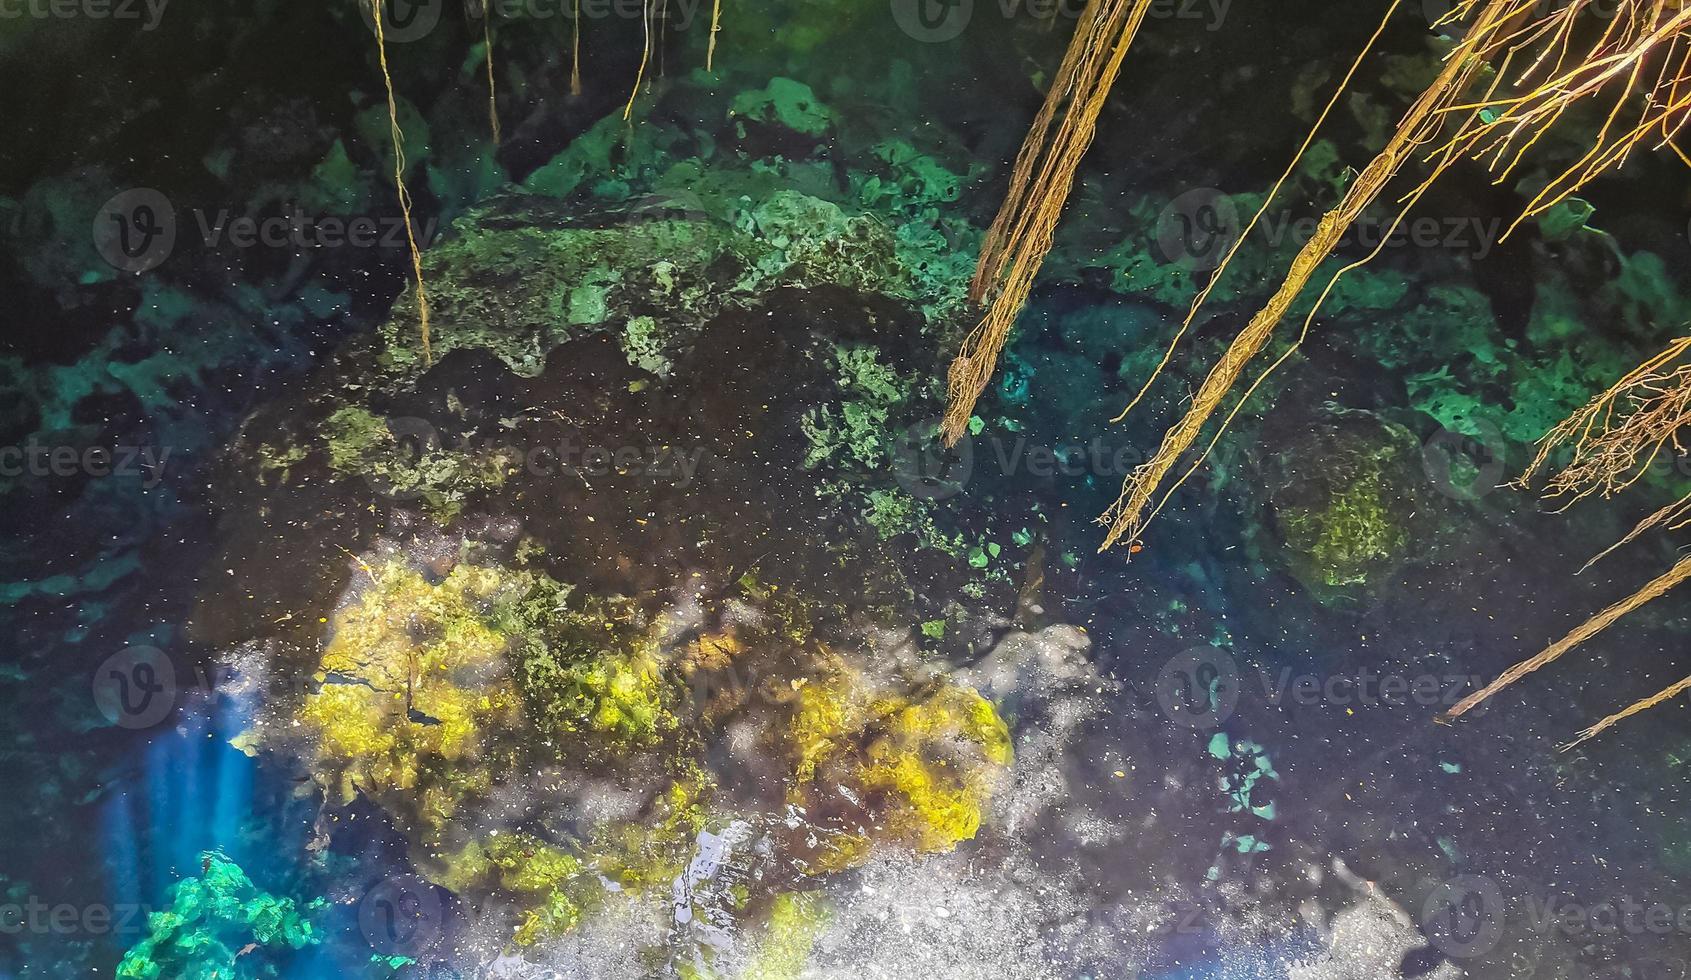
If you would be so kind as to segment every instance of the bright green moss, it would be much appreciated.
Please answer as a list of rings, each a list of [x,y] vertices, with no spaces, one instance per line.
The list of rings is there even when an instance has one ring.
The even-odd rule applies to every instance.
[[[365,463],[385,450],[393,441],[384,419],[359,406],[349,406],[337,410],[322,423],[321,434],[327,445],[330,466],[338,473],[347,474],[360,472]]]
[[[670,708],[678,694],[671,679],[666,677],[649,629],[631,623],[626,612],[608,604],[596,603],[584,612],[557,613],[544,636],[531,639],[521,654],[519,678],[532,721],[543,731],[561,735],[597,734],[618,745],[648,744],[676,725]]]
[[[568,932],[616,893],[626,897],[668,887],[681,874],[693,852],[693,842],[708,818],[704,800],[708,788],[696,772],[670,783],[643,819],[614,824],[599,830],[588,843],[578,848],[552,844],[528,833],[503,833],[465,845],[448,859],[436,880],[457,892],[497,891],[515,898],[522,910],[512,940],[522,947]]]
[[[796,980],[806,964],[814,947],[817,933],[829,920],[829,911],[823,899],[815,893],[786,892],[775,897],[762,938],[755,953],[739,976],[739,980]]]
[[[520,728],[520,699],[503,660],[515,637],[494,625],[496,605],[515,601],[533,586],[531,576],[460,564],[436,584],[398,561],[367,570],[372,584],[334,617],[331,639],[319,662],[320,688],[306,696],[297,719],[316,733],[313,769],[333,797],[344,803],[361,791],[411,816],[424,827],[439,828],[449,821],[465,796],[485,790],[502,759],[509,762],[510,751],[496,746],[494,735]]]
[[[275,954],[320,943],[321,937],[310,917],[328,904],[320,897],[302,907],[292,899],[261,892],[237,865],[213,851],[201,855],[203,875],[179,881],[171,890],[169,907],[148,917],[148,935],[126,953],[116,969],[117,980],[247,980],[280,976]]]
[[[910,398],[909,382],[878,360],[874,346],[836,347],[833,352],[835,381],[842,395],[837,405],[826,405],[808,410],[800,420],[801,431],[810,444],[805,457],[805,467],[814,467],[826,462],[872,470],[886,467],[896,433],[891,427],[891,415]]]
[[[810,86],[790,78],[774,77],[764,89],[744,91],[736,96],[730,109],[733,116],[784,127],[798,133],[818,137],[824,136],[835,123],[835,113],[818,99]]]
[[[1318,414],[1316,423],[1291,435],[1286,451],[1264,462],[1273,526],[1279,533],[1277,560],[1320,601],[1348,602],[1360,600],[1386,584],[1438,528],[1417,516],[1425,509],[1420,498],[1429,491],[1420,442],[1406,429],[1366,411],[1327,409]]]
[[[1356,481],[1336,488],[1324,508],[1291,508],[1278,514],[1289,547],[1307,557],[1322,583],[1336,587],[1367,584],[1371,572],[1400,554],[1408,538],[1386,498],[1391,491],[1377,469],[1359,473]]]

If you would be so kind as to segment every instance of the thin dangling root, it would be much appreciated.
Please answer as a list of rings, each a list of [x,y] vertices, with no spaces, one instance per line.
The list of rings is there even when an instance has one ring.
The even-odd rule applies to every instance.
[[[499,146],[502,141],[501,126],[497,106],[493,39],[491,35],[492,8],[484,3],[484,45],[486,52],[486,74],[488,86],[488,108],[492,140],[495,146]]]
[[[581,34],[580,0],[574,0],[574,11],[572,41],[572,62],[570,86],[570,95],[575,96],[580,96],[582,92],[580,57]]]
[[[1095,133],[1097,120],[1129,47],[1153,0],[1089,0],[1044,102],[1018,154],[1008,194],[986,236],[969,293],[972,305],[990,304],[983,318],[965,339],[948,372],[948,404],[940,432],[945,444],[954,444],[964,434],[975,405],[992,376],[998,358],[1047,253],[1078,167]]]
[[[652,48],[651,25],[651,0],[644,0],[642,21],[644,33],[644,42],[642,57],[635,82],[624,111],[623,118],[626,122],[630,119],[633,107],[643,83]]]
[[[1195,297],[1184,320],[1167,347],[1160,361],[1147,378],[1140,390],[1124,409],[1110,421],[1118,424],[1136,407],[1171,361],[1175,351],[1211,293],[1230,265],[1233,259],[1279,194],[1316,138],[1322,126],[1340,101],[1358,70],[1372,51],[1403,0],[1392,0],[1375,31],[1353,61],[1349,69],[1316,119],[1306,137],[1251,219],[1238,233],[1204,286]]]
[[[1465,698],[1437,719],[1445,723],[1462,715],[1526,675],[1552,662],[1638,608],[1661,596],[1691,576],[1691,555],[1679,561],[1672,569],[1650,582],[1631,595],[1609,606],[1583,623],[1577,628],[1533,657],[1514,665],[1487,686]]]
[[[717,44],[717,36],[721,29],[721,0],[714,0],[712,17],[707,46],[707,59],[706,68],[707,72],[713,72],[714,54]]]
[[[379,63],[385,87],[390,121],[390,136],[394,149],[396,191],[406,231],[414,278],[425,366],[432,366],[429,308],[423,276],[420,250],[417,242],[412,215],[412,198],[404,180],[405,162],[403,145],[404,137],[398,118],[396,95],[388,63],[383,22],[382,0],[370,0],[378,45]]]
[[[1558,751],[1566,752],[1587,741],[1623,720],[1656,706],[1679,695],[1691,687],[1691,677],[1687,677],[1649,697],[1636,702],[1620,712],[1608,716],[1597,723],[1581,731],[1573,741],[1559,747]]]

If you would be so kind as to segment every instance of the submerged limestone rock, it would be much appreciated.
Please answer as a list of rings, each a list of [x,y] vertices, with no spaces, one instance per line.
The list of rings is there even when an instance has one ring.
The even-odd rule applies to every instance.
[[[338,614],[318,668],[319,687],[305,696],[297,718],[315,738],[313,770],[332,797],[345,804],[362,792],[421,827],[435,832],[452,819],[467,795],[488,789],[493,772],[511,764],[514,749],[498,739],[518,727],[519,698],[503,656],[514,637],[495,624],[495,605],[513,603],[526,589],[527,583],[493,569],[459,565],[437,584],[395,561],[368,571],[371,586]]]
[[[844,799],[854,811],[838,819],[849,833],[835,838],[817,866],[838,871],[862,862],[876,843],[891,841],[921,853],[951,850],[958,842],[975,837],[994,776],[1011,762],[1010,733],[993,705],[973,690],[940,680],[913,695],[877,690],[863,675],[843,664],[831,676],[801,686],[789,730],[779,735],[781,746],[796,760],[790,803],[820,813]]]
[[[1363,411],[1329,410],[1321,413],[1319,426],[1298,431],[1262,467],[1267,478],[1267,505],[1280,540],[1279,557],[1287,571],[1323,602],[1361,601],[1383,588],[1415,550],[1417,497],[1428,481],[1421,469],[1421,445],[1408,430]]]
[[[709,634],[678,627],[676,609],[652,615],[653,602],[580,595],[535,570],[446,559],[420,565],[390,551],[357,559],[359,574],[329,624],[313,683],[297,704],[272,703],[240,746],[299,756],[335,808],[363,797],[378,803],[415,847],[419,871],[473,904],[512,916],[511,941],[528,948],[569,933],[587,917],[681,887],[719,839],[754,873],[710,902],[735,919],[770,919],[773,932],[759,956],[790,966],[802,953],[784,925],[807,900],[766,893],[780,883],[829,877],[891,849],[921,854],[947,851],[974,837],[1011,757],[1009,729],[990,700],[942,674],[907,674],[849,659],[817,641],[805,600],[742,582],[730,588],[735,626]],[[591,799],[605,776],[636,790],[633,808],[594,815]],[[712,872],[685,887],[689,902],[707,902]],[[740,671],[760,682],[727,688],[714,680]],[[752,772],[772,784],[748,794]]]
[[[581,216],[544,197],[511,197],[477,209],[454,223],[452,234],[424,254],[423,275],[431,311],[431,355],[438,360],[454,350],[489,349],[519,375],[539,375],[549,352],[571,338],[597,331],[635,329],[629,336],[631,361],[662,375],[708,320],[732,307],[744,308],[774,288],[831,284],[903,298],[922,299],[933,292],[921,268],[924,250],[903,245],[874,215],[847,213],[840,205],[770,182],[761,200],[729,199],[710,206],[692,191],[659,192],[631,207],[612,206]],[[384,330],[383,367],[407,373],[424,367],[414,290],[401,298]]]

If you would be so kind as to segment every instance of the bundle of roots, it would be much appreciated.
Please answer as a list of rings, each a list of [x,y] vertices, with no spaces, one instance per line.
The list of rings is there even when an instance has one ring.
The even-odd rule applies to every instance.
[[[1591,495],[1611,496],[1636,484],[1663,452],[1682,452],[1678,433],[1691,422],[1691,364],[1685,361],[1691,350],[1691,338],[1681,338],[1616,383],[1546,435],[1520,481],[1523,486],[1549,470],[1552,457],[1563,451],[1572,454],[1568,463],[1548,477],[1545,490],[1551,499],[1562,499],[1565,507]],[[1461,701],[1443,717],[1446,721],[1464,714],[1528,674],[1556,660],[1638,608],[1658,598],[1691,577],[1691,557],[1686,557],[1632,594],[1604,609],[1538,654],[1509,668],[1495,681]],[[1687,495],[1644,518],[1621,540],[1597,556],[1592,563],[1657,527],[1674,530],[1691,524],[1691,496]],[[1624,719],[1671,699],[1691,686],[1688,677],[1605,718],[1580,733],[1564,750],[1573,748]]]
[[[1384,146],[1319,222],[1273,293],[1210,369],[1179,420],[1167,430],[1156,452],[1127,476],[1117,501],[1098,519],[1107,530],[1100,550],[1139,540],[1162,507],[1199,467],[1257,388],[1298,349],[1330,291],[1347,272],[1375,257],[1410,210],[1446,170],[1464,160],[1484,165],[1500,184],[1512,176],[1533,147],[1570,111],[1597,106],[1601,122],[1585,153],[1539,188],[1508,229],[1554,207],[1599,175],[1622,165],[1635,148],[1668,149],[1691,164],[1674,141],[1691,112],[1691,5],[1675,0],[1600,0],[1568,0],[1549,10],[1541,0],[1461,0],[1440,23],[1462,27],[1437,76],[1409,108]],[[991,305],[951,366],[943,434],[949,443],[961,435],[1043,260],[1086,142],[1139,18],[1119,0],[1093,0],[1015,168],[1010,193],[984,245],[970,296]],[[1610,494],[1631,485],[1654,457],[1675,441],[1691,407],[1691,367],[1680,362],[1691,347],[1689,338],[1648,362],[1550,434],[1527,476],[1537,473],[1557,447],[1573,445],[1575,461],[1549,482],[1552,495]],[[1412,163],[1421,173],[1393,202],[1397,213],[1372,253],[1333,272],[1286,350],[1235,397],[1247,371],[1351,226]],[[1691,576],[1689,558],[1465,701],[1445,717],[1454,718]],[[1246,237],[1274,200],[1386,26],[1384,19],[1324,108],[1300,150],[1197,297],[1158,367],[1115,422],[1125,417],[1149,391]],[[1684,527],[1691,519],[1690,494],[1643,521],[1621,544],[1655,527]],[[1582,732],[1581,742],[1632,714],[1691,687],[1690,678]],[[1233,400],[1203,446],[1199,441],[1231,396]],[[1063,125],[1053,132],[1053,118],[1066,105]]]
[[[1097,121],[1129,47],[1151,5],[1151,0],[1089,0],[1052,84],[1017,157],[1008,194],[984,240],[969,294],[971,304],[986,309],[982,318],[966,338],[948,373],[948,407],[942,423],[942,437],[947,445],[955,443],[965,431],[977,401],[992,377],[998,358],[1049,250],[1078,166],[1094,136]]]

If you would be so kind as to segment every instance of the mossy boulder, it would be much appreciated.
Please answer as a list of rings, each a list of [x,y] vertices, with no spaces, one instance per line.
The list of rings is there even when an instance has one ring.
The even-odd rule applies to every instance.
[[[1271,526],[1277,538],[1275,555],[1283,568],[1322,602],[1342,604],[1367,600],[1388,584],[1418,548],[1420,500],[1431,485],[1422,465],[1421,444],[1409,430],[1369,412],[1327,407],[1302,426],[1266,424],[1264,439],[1274,438],[1275,454],[1261,463]]]
[[[378,801],[408,824],[436,832],[454,817],[467,796],[488,790],[494,773],[514,764],[518,750],[506,738],[522,727],[522,702],[506,657],[525,624],[505,622],[497,608],[518,602],[535,584],[528,578],[494,569],[460,564],[437,582],[396,560],[365,566],[367,580],[334,618],[318,667],[316,688],[306,693],[295,718],[310,737],[311,769],[332,799],[344,804],[360,793]]]
[[[238,745],[299,755],[334,807],[362,797],[379,804],[413,846],[418,871],[481,907],[505,910],[517,946],[541,945],[617,904],[658,901],[691,875],[707,840],[740,842],[769,884],[824,878],[859,866],[888,849],[924,854],[946,852],[975,836],[1012,755],[1009,730],[993,703],[945,674],[845,655],[820,641],[809,600],[741,576],[701,619],[724,624],[714,631],[685,628],[655,598],[582,595],[537,571],[435,548],[432,560],[385,550],[353,559],[358,572],[323,632],[325,639],[312,683],[296,703],[273,702]],[[747,921],[797,915],[772,893],[700,882],[687,889]],[[587,802],[609,782],[634,803],[596,816]],[[772,935],[766,957],[788,966],[803,950]],[[756,678],[753,685],[722,685],[723,676]]]

